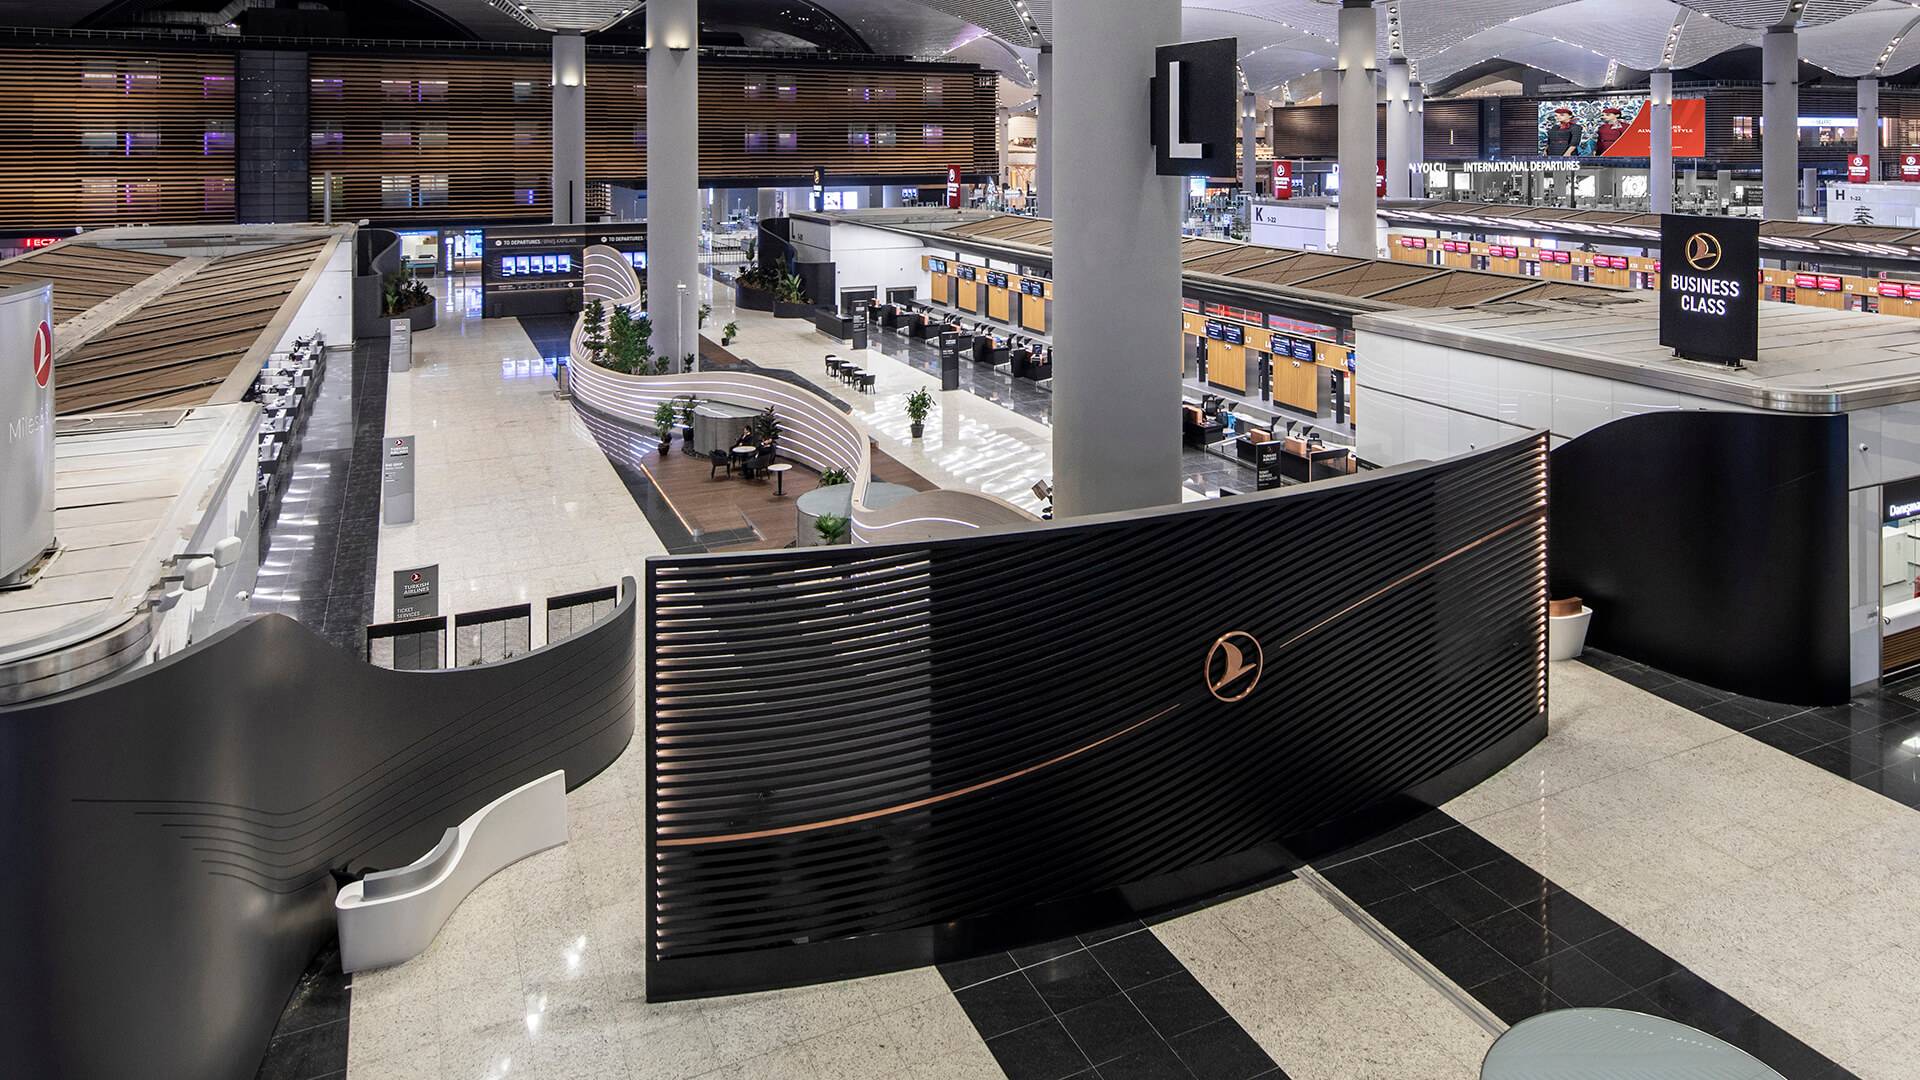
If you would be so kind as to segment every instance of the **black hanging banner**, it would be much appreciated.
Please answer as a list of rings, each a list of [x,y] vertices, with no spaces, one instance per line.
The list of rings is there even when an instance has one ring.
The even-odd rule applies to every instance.
[[[1662,240],[1659,341],[1683,358],[1737,366],[1741,361],[1757,359],[1759,299],[1759,222],[1752,218],[1710,217],[1666,214],[1661,217]]]

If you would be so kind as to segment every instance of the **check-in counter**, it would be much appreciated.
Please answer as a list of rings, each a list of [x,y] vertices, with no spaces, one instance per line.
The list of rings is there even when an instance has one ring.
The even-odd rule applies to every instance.
[[[1037,355],[1025,349],[1015,349],[1010,352],[1011,368],[1013,377],[1037,381],[1051,378],[1051,354],[1046,352]]]
[[[1244,434],[1235,442],[1236,455],[1242,460],[1253,464],[1257,459],[1256,446],[1277,441],[1280,446],[1280,473],[1284,478],[1297,482],[1309,482],[1347,475],[1357,471],[1357,460],[1351,447],[1326,445],[1295,437],[1276,437],[1265,431],[1255,429]]]
[[[1319,367],[1315,364],[1284,357],[1275,357],[1271,369],[1271,393],[1273,401],[1311,415],[1319,415],[1321,378]]]
[[[1010,362],[1009,350],[1004,340],[985,335],[974,337],[972,352],[972,357],[975,362],[996,366]]]

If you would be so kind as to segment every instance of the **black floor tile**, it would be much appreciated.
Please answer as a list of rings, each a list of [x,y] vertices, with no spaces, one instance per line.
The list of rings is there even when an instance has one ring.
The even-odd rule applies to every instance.
[[[1764,721],[1779,720],[1803,715],[1811,711],[1809,706],[1796,704],[1775,702],[1744,696],[1733,696],[1727,700],[1732,705]]]
[[[1051,1010],[1057,1014],[1066,1012],[1120,992],[1120,987],[1106,973],[1090,952],[1082,950],[1023,969],[1023,973]]]
[[[1409,889],[1417,889],[1451,875],[1459,868],[1432,850],[1421,840],[1413,840],[1382,851],[1374,856],[1374,863],[1395,876]]]
[[[1468,929],[1517,966],[1523,967],[1571,947],[1548,929],[1519,911],[1511,910],[1471,925]]]
[[[957,992],[954,996],[984,1039],[990,1039],[1049,1018],[1052,1012],[1023,974],[1016,973],[981,983]]]
[[[1680,965],[1655,947],[1621,928],[1582,944],[1579,950],[1631,987],[1637,989],[1651,984],[1680,970]]]
[[[1518,911],[1551,930],[1556,937],[1570,945],[1577,945],[1620,928],[1615,922],[1572,894],[1560,890],[1543,899],[1515,906]]]
[[[1049,1018],[987,1040],[988,1048],[1009,1080],[1060,1080],[1086,1072],[1091,1065],[1058,1020]]]
[[[1878,759],[1863,759],[1840,743],[1835,743],[1816,747],[1798,754],[1800,758],[1839,777],[1852,781],[1862,780],[1880,771],[1881,767]]]
[[[1773,722],[1754,728],[1747,732],[1753,738],[1791,754],[1799,754],[1821,745],[1819,740],[1784,726],[1784,722]]]
[[[1659,670],[1642,666],[1628,667],[1610,673],[1616,678],[1642,689],[1655,693],[1680,681],[1676,677]]]
[[[1077,938],[1071,937],[1010,950],[1010,954],[1017,964],[1023,968],[1085,948]]]
[[[1680,679],[1657,689],[1655,693],[1673,703],[1689,709],[1695,709],[1714,702],[1733,699],[1737,695],[1686,679]]]
[[[1183,970],[1181,963],[1151,931],[1141,931],[1092,946],[1090,952],[1120,989],[1129,989]]]
[[[1192,1080],[1193,1075],[1180,1060],[1168,1043],[1156,1042],[1152,1047],[1125,1054],[1100,1066],[1096,1070],[1100,1080]]]
[[[1487,918],[1509,908],[1508,903],[1467,874],[1461,873],[1435,883],[1415,893],[1463,925]]]
[[[1789,715],[1778,722],[1787,729],[1799,732],[1824,744],[1847,738],[1854,734],[1854,729],[1844,723],[1804,712],[1798,715]]]
[[[1836,1067],[1832,1061],[1763,1017],[1754,1014],[1719,1035],[1722,1039],[1746,1052],[1791,1080],[1833,1075]]]
[[[1640,992],[1667,1011],[1668,1016],[1712,1034],[1720,1034],[1754,1015],[1751,1010],[1689,970],[1682,969],[1644,988]]]
[[[1228,1017],[1170,1039],[1173,1050],[1198,1080],[1248,1080],[1273,1072],[1277,1065],[1237,1022]]]
[[[1526,972],[1516,971],[1473,988],[1473,995],[1503,1021],[1510,1025],[1542,1013],[1567,1007],[1566,1003]]]
[[[1091,946],[1145,929],[1145,923],[1138,920],[1134,920],[1092,932],[1078,935],[1078,939],[1083,945]]]
[[[1375,856],[1333,866],[1322,871],[1327,880],[1354,902],[1365,906],[1410,890],[1405,884],[1375,861]]]
[[[1528,966],[1526,972],[1571,1007],[1599,1007],[1617,999],[1633,990],[1626,983],[1577,950],[1566,950]]]
[[[1419,893],[1409,893],[1390,897],[1366,908],[1369,914],[1406,943],[1413,945],[1459,927],[1460,923],[1456,918],[1432,904]]]
[[[1498,977],[1517,971],[1517,967],[1480,938],[1463,927],[1422,942],[1418,951],[1443,974],[1463,988],[1470,989]]]
[[[1227,1016],[1226,1011],[1191,974],[1183,972],[1128,990],[1127,995],[1163,1038],[1171,1038]]]
[[[1469,870],[1509,857],[1497,846],[1466,826],[1457,827],[1424,837],[1421,842],[1461,871]]]
[[[1164,1040],[1125,995],[1115,995],[1060,1014],[1058,1018],[1090,1062],[1097,1066],[1126,1055],[1164,1047]]]
[[[1721,701],[1702,706],[1694,711],[1735,731],[1746,732],[1773,722],[1765,718],[1742,708],[1733,701]]]
[[[1558,888],[1550,880],[1510,857],[1467,872],[1472,878],[1510,904],[1515,905],[1537,901]]]
[[[1011,957],[1004,951],[975,958],[938,965],[938,969],[949,988],[956,991],[1013,972],[1017,968]]]
[[[329,1023],[273,1038],[268,1047],[267,1055],[255,1080],[305,1080],[344,1071],[347,1063],[346,1021],[337,1020]]]

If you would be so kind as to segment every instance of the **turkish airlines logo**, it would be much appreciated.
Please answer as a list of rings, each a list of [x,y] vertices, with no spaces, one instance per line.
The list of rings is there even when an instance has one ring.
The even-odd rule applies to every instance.
[[[1251,694],[1260,679],[1264,662],[1261,644],[1251,635],[1242,631],[1231,631],[1217,639],[1208,654],[1205,673],[1207,687],[1214,697],[1224,702],[1237,702]]]
[[[410,572],[409,578],[410,584],[421,584],[424,579],[423,575],[418,571]]]
[[[1710,272],[1718,266],[1723,256],[1723,248],[1718,238],[1708,233],[1700,232],[1691,235],[1687,242],[1685,257],[1689,265],[1694,269],[1701,272]]]
[[[33,373],[37,386],[43,389],[48,386],[52,374],[53,354],[52,328],[48,322],[42,321],[39,325],[35,334],[32,352]]]

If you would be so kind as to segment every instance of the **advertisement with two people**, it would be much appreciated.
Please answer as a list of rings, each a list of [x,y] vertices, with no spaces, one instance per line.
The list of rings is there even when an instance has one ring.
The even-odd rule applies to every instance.
[[[1644,95],[1543,101],[1538,104],[1539,149],[1543,156],[1561,158],[1648,158],[1651,152],[1649,127],[1652,111]],[[1675,99],[1672,108],[1673,155],[1677,158],[1704,156],[1705,99]]]

